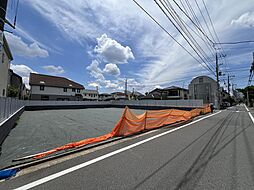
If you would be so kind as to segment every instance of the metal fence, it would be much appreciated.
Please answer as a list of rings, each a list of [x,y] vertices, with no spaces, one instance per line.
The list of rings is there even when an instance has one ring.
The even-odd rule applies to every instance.
[[[83,105],[94,105],[92,106],[101,105],[106,105],[104,106],[110,105],[114,106],[115,105],[125,105],[129,106],[133,105],[138,106],[157,106],[166,107],[164,106],[173,107],[202,107],[203,105],[203,100],[123,100],[101,101],[40,101],[20,100],[12,98],[8,98],[0,97],[0,123],[9,117],[18,110],[24,106],[54,106]]]
[[[16,99],[14,98],[4,97],[0,97],[0,123],[11,116],[13,114],[25,105],[25,101],[23,100]]]
[[[62,106],[71,105],[124,105],[149,106],[161,106],[184,107],[202,107],[203,105],[203,100],[112,100],[110,101],[26,101],[25,105],[28,106],[55,106],[53,105],[59,106],[64,105]]]
[[[202,107],[203,105],[203,100],[119,100],[117,101],[112,101],[111,104],[114,105],[127,105],[146,106],[150,106],[173,107]]]

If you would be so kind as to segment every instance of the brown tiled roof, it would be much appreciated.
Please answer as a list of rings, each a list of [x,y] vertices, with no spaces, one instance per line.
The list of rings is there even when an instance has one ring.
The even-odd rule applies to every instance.
[[[55,76],[46,75],[42,74],[30,73],[30,77],[29,84],[32,85],[42,85],[55,87],[59,87],[74,88],[84,89],[84,86],[80,84],[63,77]]]

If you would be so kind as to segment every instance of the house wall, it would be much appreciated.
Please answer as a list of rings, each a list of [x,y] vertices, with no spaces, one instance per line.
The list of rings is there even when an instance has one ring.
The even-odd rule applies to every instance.
[[[0,97],[6,97],[7,93],[8,80],[8,76],[10,64],[10,61],[9,57],[8,57],[6,52],[2,45],[0,45]]]
[[[111,95],[104,95],[100,94],[98,99],[101,101],[104,101],[112,99],[114,97]]]
[[[64,88],[56,87],[50,87],[46,86],[45,85],[44,90],[40,90],[40,86],[35,85],[31,85],[30,94],[30,99],[33,100],[41,100],[41,95],[46,95],[50,96],[49,99],[50,100],[57,100],[57,98],[61,98],[65,99],[69,98],[69,100],[75,100],[78,98],[74,96],[78,94],[81,96],[81,95],[83,91],[84,90],[80,90],[80,93],[77,93],[77,88],[75,92],[72,92],[72,88],[67,88],[67,92],[64,92]]]
[[[188,91],[179,89],[167,89],[169,90],[164,90],[162,93],[157,91],[155,91],[149,94],[158,95],[159,95],[160,98],[162,95],[162,99],[170,99],[168,100],[172,99],[173,100],[188,99]],[[170,92],[178,92],[177,93],[176,95],[172,95],[172,93],[171,94],[170,96]]]
[[[84,90],[82,96],[83,94],[83,99],[90,100],[98,100],[99,98],[98,92],[91,92]]]

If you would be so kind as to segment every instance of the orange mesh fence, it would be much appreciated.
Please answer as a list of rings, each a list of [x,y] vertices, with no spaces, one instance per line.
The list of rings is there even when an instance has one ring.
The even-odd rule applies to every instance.
[[[85,139],[77,142],[73,142],[53,149],[42,153],[37,154],[32,158],[40,158],[59,151],[68,149],[73,148],[81,147],[89,144],[103,141],[109,139],[113,137],[125,136],[137,133],[146,130],[155,129],[163,126],[180,122],[187,121],[201,114],[205,114],[211,112],[210,106],[207,105],[203,108],[197,108],[190,111],[186,111],[173,109],[165,110],[159,110],[147,111],[140,115],[136,115],[127,107],[125,108],[121,118],[110,133],[103,135],[98,137]]]

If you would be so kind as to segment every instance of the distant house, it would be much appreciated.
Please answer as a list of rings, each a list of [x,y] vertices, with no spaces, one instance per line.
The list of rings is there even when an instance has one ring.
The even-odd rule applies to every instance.
[[[68,101],[75,101],[79,100],[79,101],[83,100],[83,98],[82,93],[83,95],[84,86],[80,84],[66,78],[57,76],[53,76],[41,74],[31,73],[30,75],[30,79],[29,83],[31,87],[30,92],[30,100],[47,100]]]
[[[134,92],[128,92],[128,96],[130,100],[139,100],[143,98],[145,96],[143,94],[137,91],[132,91]]]
[[[211,77],[205,76],[201,76],[194,78],[189,85],[189,98],[192,99],[202,99],[204,103],[212,103],[217,107],[218,100],[216,95],[217,93],[217,82],[213,79]]]
[[[126,94],[122,92],[115,92],[111,93],[112,97],[116,100],[120,100],[127,99]]]
[[[97,101],[99,99],[99,95],[98,90],[94,90],[84,89],[83,92],[82,96],[83,94],[83,100]]]
[[[99,94],[99,101],[106,101],[113,100],[114,99],[112,95],[108,93],[103,93]]]
[[[23,91],[22,93],[24,87],[22,79],[22,77],[15,73],[14,73],[12,69],[9,69],[8,84],[8,91],[7,96],[12,97],[16,97],[20,99],[23,99]]]
[[[148,94],[144,97],[142,98],[145,99],[149,99],[166,100],[173,100],[188,99],[188,90],[180,87],[174,86],[169,86],[171,87],[163,88],[157,88],[153,90]]]
[[[2,44],[0,41],[0,97],[6,97],[7,95],[8,81],[8,77],[10,65],[10,63],[13,59],[11,52],[6,39],[4,35]]]

